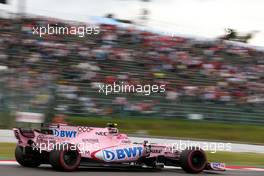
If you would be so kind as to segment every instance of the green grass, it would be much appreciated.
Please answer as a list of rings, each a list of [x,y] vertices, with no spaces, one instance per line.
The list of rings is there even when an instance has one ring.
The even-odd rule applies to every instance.
[[[117,119],[105,118],[75,117],[71,117],[66,120],[73,124],[80,125],[95,126],[99,126],[104,127],[107,122],[114,122],[118,123],[121,132],[130,133],[136,133],[140,131],[144,131],[147,135],[176,137],[185,138],[205,139],[214,140],[234,141],[238,142],[255,143],[264,143],[264,126],[251,125],[235,124],[214,123],[210,122],[199,121],[177,120],[153,119],[131,118]]]
[[[219,152],[213,153],[207,152],[208,161],[224,162],[228,165],[238,165],[257,166],[263,166],[264,160],[264,154],[248,153],[239,153],[223,152]],[[16,144],[12,143],[0,143],[0,160],[3,159],[14,159],[14,152]]]
[[[3,159],[1,160],[6,159],[14,159],[14,153],[16,144],[14,143],[0,143],[0,160]]]
[[[263,167],[264,161],[264,154],[250,153],[241,153],[223,152],[219,152],[213,153],[207,152],[208,161],[214,162],[213,161],[223,162],[227,164],[228,165],[239,165],[252,166],[256,166]]]

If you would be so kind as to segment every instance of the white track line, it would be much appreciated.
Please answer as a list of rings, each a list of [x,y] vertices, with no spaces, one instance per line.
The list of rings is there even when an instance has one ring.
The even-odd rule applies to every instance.
[[[264,172],[264,168],[256,168],[252,167],[251,169],[251,167],[239,168],[240,169],[228,168],[227,166],[226,170],[233,171],[257,171]],[[16,161],[10,160],[5,160],[1,161],[0,159],[0,165],[5,166],[19,165]],[[180,167],[166,166],[164,167],[167,169],[181,169]]]
[[[20,165],[15,161],[13,161],[9,160],[11,161],[7,160],[2,160],[4,161],[0,161],[0,165]]]

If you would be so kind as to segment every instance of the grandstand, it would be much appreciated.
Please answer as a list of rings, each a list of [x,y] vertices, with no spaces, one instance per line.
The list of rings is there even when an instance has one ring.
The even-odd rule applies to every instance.
[[[55,114],[64,114],[89,117],[127,117],[195,119],[226,122],[255,123],[264,123],[264,111],[263,107],[264,101],[264,52],[252,48],[225,43],[224,41],[198,41],[191,38],[161,36],[148,32],[129,29],[108,25],[101,25],[101,33],[98,37],[93,36],[82,38],[67,36],[48,36],[41,38],[31,35],[32,25],[48,23],[52,22],[44,18],[37,18],[33,19],[22,19],[22,34],[18,34],[16,22],[11,20],[0,19],[0,28],[0,72],[0,112],[5,113],[11,113],[17,111],[41,112],[51,116]],[[153,93],[149,96],[137,93],[113,93],[107,96],[98,92],[98,83],[108,83],[114,81],[135,84],[166,84],[166,93]]]

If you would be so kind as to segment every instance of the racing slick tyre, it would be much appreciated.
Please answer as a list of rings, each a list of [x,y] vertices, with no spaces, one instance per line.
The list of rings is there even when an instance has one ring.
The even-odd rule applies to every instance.
[[[190,173],[198,173],[202,172],[205,168],[207,163],[207,160],[205,152],[201,149],[197,147],[190,147],[192,148],[188,148],[183,151],[182,152],[180,156],[180,165],[185,172]]]
[[[15,158],[17,162],[21,165],[25,167],[37,167],[41,164],[40,155],[39,151],[35,150],[34,150],[30,147],[26,147],[16,146],[15,153]]]
[[[71,150],[70,147],[62,147],[62,146],[60,147],[55,149],[51,151],[49,157],[49,161],[53,168],[57,170],[66,171],[72,171],[76,170],[79,166],[81,160],[81,156],[78,150]]]

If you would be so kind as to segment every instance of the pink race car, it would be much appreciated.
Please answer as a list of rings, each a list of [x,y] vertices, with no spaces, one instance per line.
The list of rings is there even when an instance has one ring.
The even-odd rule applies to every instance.
[[[60,124],[50,125],[46,128],[36,129],[28,129],[14,128],[14,133],[18,143],[15,152],[16,159],[19,164],[26,167],[37,167],[41,164],[51,164],[53,168],[65,171],[74,171],[82,164],[86,165],[107,166],[133,166],[157,168],[161,169],[165,166],[171,166],[180,167],[185,171],[189,173],[198,173],[204,170],[209,170],[224,171],[225,167],[224,163],[208,163],[205,153],[202,149],[195,147],[189,147],[183,151],[177,150],[171,145],[149,143],[145,141],[141,143],[134,143],[124,134],[119,133],[116,124],[110,123],[107,128],[99,128],[84,126],[71,126]]]

